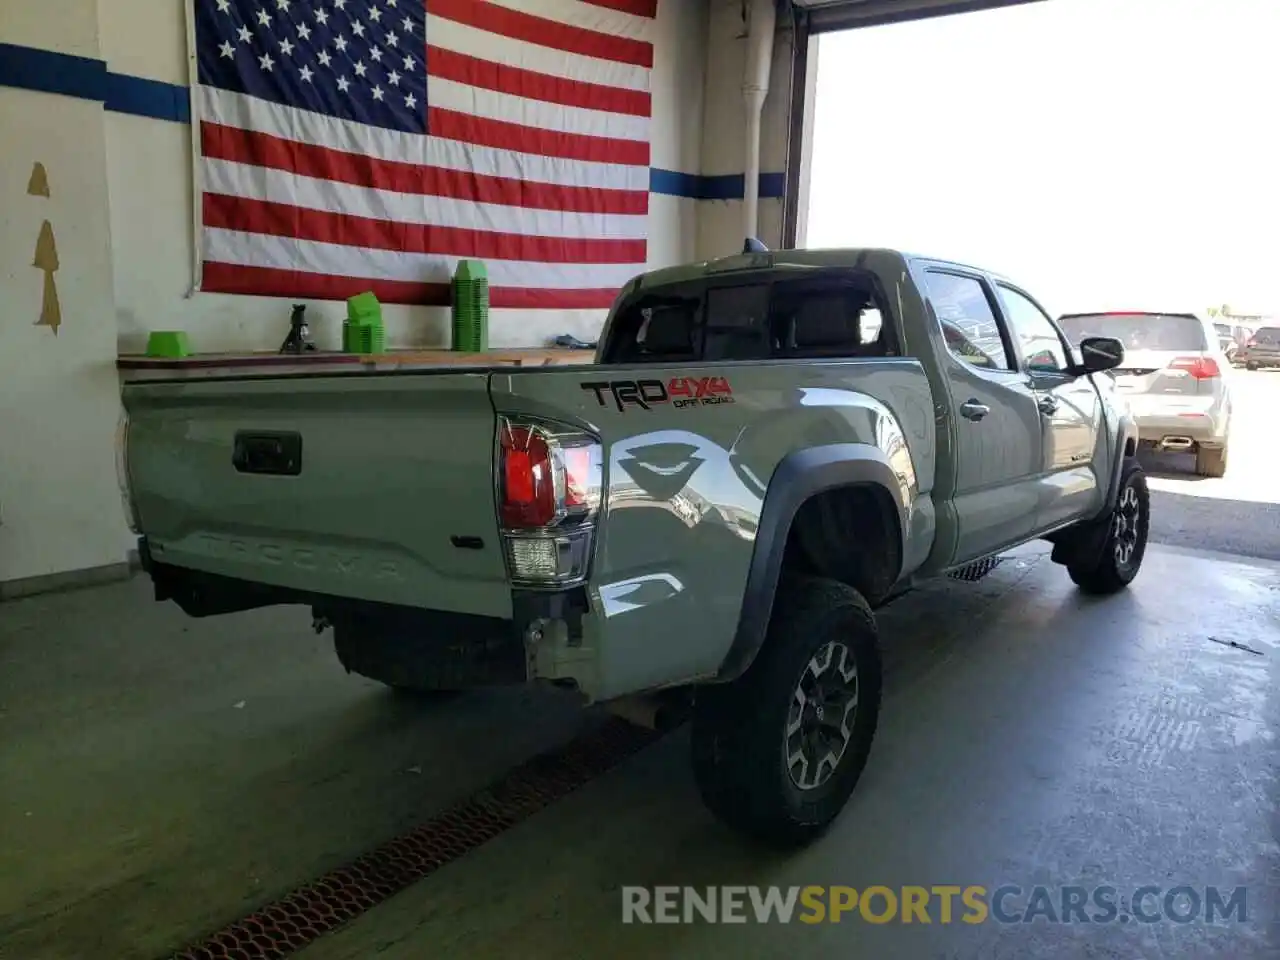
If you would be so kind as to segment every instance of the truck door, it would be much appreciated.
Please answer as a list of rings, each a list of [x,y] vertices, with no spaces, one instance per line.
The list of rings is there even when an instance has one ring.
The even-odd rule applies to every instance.
[[[985,277],[959,268],[930,268],[925,272],[930,299],[939,320],[946,347],[939,355],[949,391],[955,470],[954,501],[958,531],[953,563],[967,562],[1028,538],[1034,526],[1038,509],[1038,484],[1044,452],[1039,410],[1029,375],[1017,366],[1011,338],[995,307],[995,294]]]
[[[1044,457],[1038,490],[1040,503],[1037,530],[1047,530],[1086,515],[1093,515],[1100,508],[1103,486],[1097,473],[1098,465],[1109,461],[1097,451],[1102,421],[1101,401],[1090,377],[1074,377],[1065,372],[1071,357],[1064,337],[1049,317],[1029,295],[1006,283],[996,283],[999,300],[1013,335],[1019,366],[1030,376],[1044,436]]]

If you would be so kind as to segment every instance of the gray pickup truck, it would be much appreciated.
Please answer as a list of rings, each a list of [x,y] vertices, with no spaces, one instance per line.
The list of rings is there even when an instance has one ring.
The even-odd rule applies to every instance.
[[[1119,341],[1092,337],[1074,348],[1026,291],[984,270],[885,250],[767,252],[751,242],[741,256],[651,272],[628,283],[609,314],[594,363],[544,368],[456,367],[396,373],[260,375],[126,384],[121,482],[156,596],[200,617],[283,603],[310,606],[317,629],[333,628],[338,657],[348,670],[409,690],[447,691],[489,684],[547,682],[646,722],[690,715],[694,773],[705,802],[725,822],[749,835],[797,845],[818,836],[843,808],[868,758],[879,710],[882,679],[873,609],[924,579],[951,573],[1038,537],[1053,542],[1053,557],[1083,590],[1104,594],[1127,586],[1143,561],[1148,525],[1147,483],[1135,459],[1137,432],[1106,374],[1124,359]]]

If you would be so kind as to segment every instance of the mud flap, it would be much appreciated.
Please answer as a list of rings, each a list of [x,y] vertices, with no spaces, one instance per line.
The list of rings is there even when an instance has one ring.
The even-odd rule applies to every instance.
[[[1066,532],[1054,541],[1051,559],[1055,563],[1067,566],[1092,566],[1100,559],[1105,549],[1112,522],[1113,510],[1109,510],[1104,516]]]

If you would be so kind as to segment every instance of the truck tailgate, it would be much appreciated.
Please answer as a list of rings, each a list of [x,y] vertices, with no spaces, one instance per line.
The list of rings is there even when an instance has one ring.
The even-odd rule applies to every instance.
[[[137,517],[153,558],[160,563],[309,592],[489,616],[509,616],[511,603],[497,526],[493,485],[494,419],[486,371],[442,371],[413,374],[258,378],[128,384],[122,392],[127,415],[126,465]]]

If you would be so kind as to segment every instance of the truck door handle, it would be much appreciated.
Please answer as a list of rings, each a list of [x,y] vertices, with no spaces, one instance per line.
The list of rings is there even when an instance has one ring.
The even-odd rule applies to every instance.
[[[971,399],[961,405],[960,410],[961,415],[967,419],[977,422],[981,420],[991,412],[989,406],[982,404],[975,399]]]
[[[1049,396],[1043,396],[1037,399],[1037,405],[1041,413],[1048,416],[1054,414],[1058,408],[1058,404],[1057,400]]]

